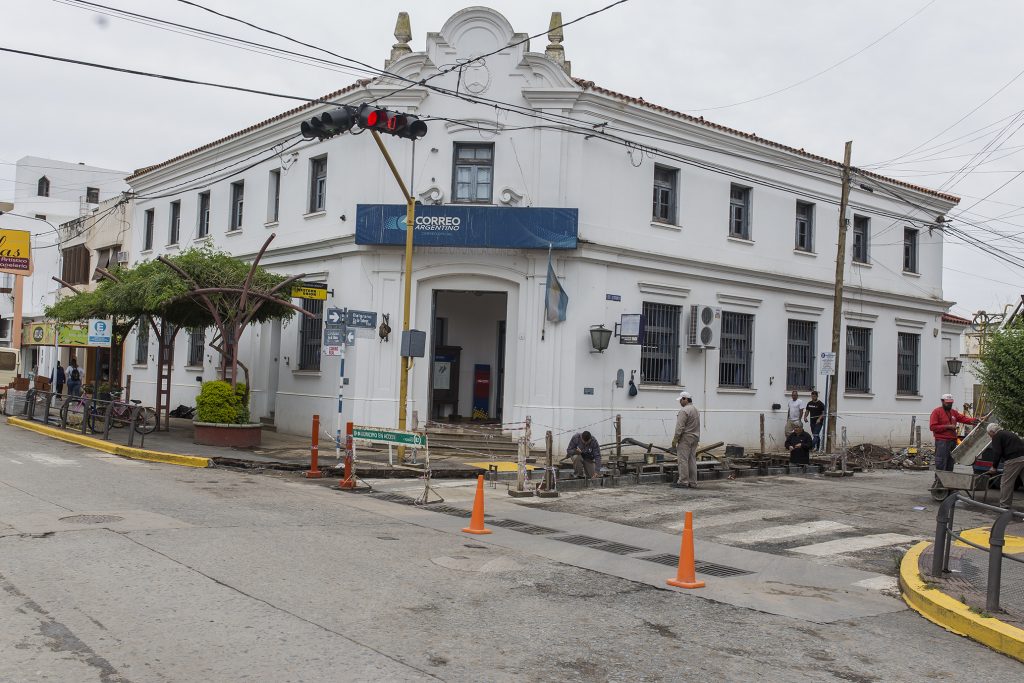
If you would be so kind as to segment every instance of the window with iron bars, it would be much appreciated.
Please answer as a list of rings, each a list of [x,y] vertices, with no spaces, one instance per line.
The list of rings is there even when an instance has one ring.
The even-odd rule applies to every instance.
[[[138,320],[136,331],[136,342],[135,365],[144,365],[148,364],[149,333],[150,332],[148,319],[143,317]]]
[[[324,302],[319,300],[302,299],[302,309],[311,312],[315,317],[304,315],[299,316],[299,360],[298,369],[306,371],[319,371],[321,367],[321,358]],[[318,283],[305,283],[311,287],[326,287],[326,284]]]
[[[645,320],[645,329],[641,354],[641,383],[652,384],[679,385],[680,307],[675,305],[643,302],[643,313]]]
[[[787,390],[809,390],[814,387],[815,369],[816,323],[812,321],[788,320],[787,352]]]
[[[870,393],[871,333],[871,328],[848,327],[845,372],[845,381],[846,391],[858,393]]]
[[[722,317],[719,382],[719,387],[750,388],[752,384],[752,351],[754,315],[723,311]]]
[[[897,366],[897,395],[919,395],[919,388],[920,342],[920,335],[911,333],[898,333]]]
[[[205,350],[205,328],[201,327],[192,327],[189,330],[188,366],[198,367],[203,365]]]

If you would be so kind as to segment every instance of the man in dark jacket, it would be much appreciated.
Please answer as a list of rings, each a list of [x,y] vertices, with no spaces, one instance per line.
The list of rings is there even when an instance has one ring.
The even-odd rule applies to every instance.
[[[57,394],[63,394],[64,385],[66,380],[65,370],[61,365],[59,360],[57,363],[55,370],[55,377],[53,378],[55,382],[55,390]]]
[[[576,476],[591,479],[597,478],[601,465],[600,447],[597,441],[588,430],[573,436],[567,448],[567,456],[572,459]]]
[[[1009,509],[1011,506],[1014,488],[1018,479],[1024,471],[1024,441],[1016,433],[1003,429],[996,423],[988,424],[987,431],[992,440],[991,447],[993,456],[991,471],[996,471],[1000,461],[1005,461],[1000,486],[1000,506]]]
[[[790,454],[790,464],[809,464],[809,452],[813,445],[813,439],[803,428],[801,424],[797,423],[790,435],[786,438],[785,445]]]

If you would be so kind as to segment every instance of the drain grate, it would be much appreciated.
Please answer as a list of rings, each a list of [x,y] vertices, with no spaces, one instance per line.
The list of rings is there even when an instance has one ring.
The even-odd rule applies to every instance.
[[[625,555],[642,552],[649,552],[649,549],[629,545],[589,536],[583,535],[567,535],[569,536],[558,537],[553,540],[584,546],[603,551],[621,555]]]
[[[732,577],[752,574],[755,572],[704,561],[695,561],[695,571],[702,574],[720,577]],[[661,564],[672,567],[678,567],[679,557],[673,554],[663,554],[647,557],[637,558],[647,561]]]
[[[441,505],[433,504],[431,505],[422,506],[422,509],[458,517],[469,518],[471,515],[470,511],[446,505]]]
[[[98,524],[119,522],[124,520],[124,517],[113,515],[98,515],[82,514],[59,518],[61,522],[72,524]]]
[[[372,497],[378,499],[401,504],[412,505],[414,504],[414,499],[400,494],[392,493],[388,493],[374,493],[368,494]]]
[[[488,524],[495,526],[509,528],[518,532],[534,535],[544,535],[548,534],[559,533],[558,530],[514,520],[506,519],[497,519],[495,520],[489,520]]]

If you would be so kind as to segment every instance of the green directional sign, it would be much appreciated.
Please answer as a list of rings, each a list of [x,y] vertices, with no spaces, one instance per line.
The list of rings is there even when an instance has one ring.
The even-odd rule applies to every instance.
[[[406,445],[416,447],[423,447],[425,439],[423,435],[413,432],[362,426],[353,426],[353,439],[368,441],[372,443],[383,444]]]

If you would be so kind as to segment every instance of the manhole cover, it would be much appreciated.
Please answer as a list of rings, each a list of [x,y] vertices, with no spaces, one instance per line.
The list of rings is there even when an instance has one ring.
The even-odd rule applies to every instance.
[[[95,515],[83,514],[81,515],[75,515],[62,518],[58,521],[71,524],[94,524],[111,523],[123,521],[124,517],[113,515]]]

